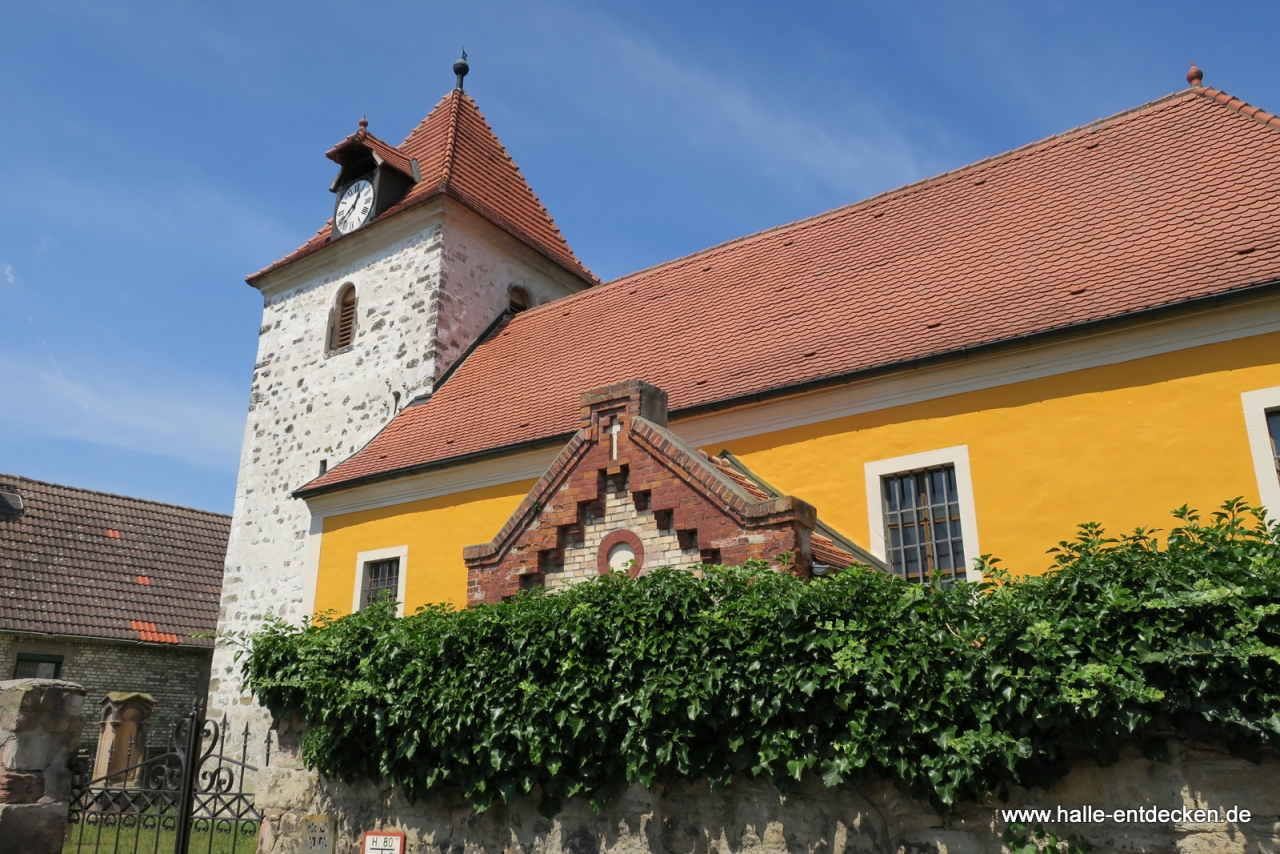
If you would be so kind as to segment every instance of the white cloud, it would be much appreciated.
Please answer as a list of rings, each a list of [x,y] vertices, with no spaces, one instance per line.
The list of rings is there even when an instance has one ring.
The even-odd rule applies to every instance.
[[[50,356],[45,367],[0,359],[0,398],[7,402],[0,415],[3,432],[66,438],[183,460],[209,470],[234,471],[237,465],[244,420],[242,395],[223,384],[147,371],[136,366],[118,366],[121,375],[138,378],[129,382],[87,366],[76,366],[69,377]]]
[[[4,269],[4,275],[5,281],[9,284],[16,284],[16,279],[12,265],[6,265]]]
[[[653,39],[601,9],[554,3],[539,7],[538,20],[521,21],[540,35],[525,40],[521,66],[540,68],[537,79],[562,80],[562,57],[572,53],[577,67],[592,71],[574,78],[574,86],[558,90],[559,97],[573,98],[576,109],[598,116],[602,127],[613,127],[644,147],[653,144],[706,152],[787,192],[829,200],[833,197],[849,201],[923,176],[922,154],[901,129],[901,116],[891,116],[874,100],[854,87],[822,88],[820,97],[809,98],[789,80],[778,76],[753,76],[730,68],[715,54],[706,61]]]

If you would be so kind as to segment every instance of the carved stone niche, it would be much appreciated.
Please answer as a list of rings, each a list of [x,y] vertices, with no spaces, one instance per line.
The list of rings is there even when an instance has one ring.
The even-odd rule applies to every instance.
[[[101,728],[98,739],[93,770],[93,779],[108,778],[111,785],[137,786],[140,782],[142,770],[138,765],[146,759],[146,748],[155,700],[151,695],[134,692],[111,692],[102,699]]]

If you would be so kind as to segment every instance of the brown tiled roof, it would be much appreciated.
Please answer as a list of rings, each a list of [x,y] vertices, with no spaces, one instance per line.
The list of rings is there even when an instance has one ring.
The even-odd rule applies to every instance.
[[[412,159],[418,159],[421,178],[401,202],[381,214],[374,222],[384,220],[412,206],[442,194],[449,195],[593,286],[599,280],[581,263],[470,96],[456,90],[445,96],[396,150],[362,130],[337,145],[330,155],[347,145],[365,141],[361,134],[376,141],[375,149],[403,172]],[[331,220],[300,248],[247,278],[249,282],[347,237],[342,235],[331,241]],[[393,160],[388,151],[398,151],[399,160]]]
[[[0,474],[0,491],[17,490],[26,506],[22,516],[0,515],[0,630],[208,647],[212,639],[191,637],[193,633],[213,631],[216,627],[230,516],[36,481],[23,477]]]
[[[522,313],[477,349],[427,402],[406,408],[362,450],[301,490],[300,494],[568,435],[576,425],[576,400],[581,391],[636,377],[667,390],[672,413],[774,393],[933,357],[960,356],[973,348],[1224,294],[1280,279],[1280,121],[1212,89],[1191,89],[1021,149],[800,222],[737,240]]]

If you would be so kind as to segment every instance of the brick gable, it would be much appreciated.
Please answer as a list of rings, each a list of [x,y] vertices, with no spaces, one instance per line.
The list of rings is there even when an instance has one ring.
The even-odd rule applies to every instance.
[[[704,563],[740,564],[751,559],[785,562],[788,570],[809,575],[816,512],[812,505],[792,496],[771,497],[731,473],[714,459],[690,446],[666,428],[666,393],[637,379],[582,394],[579,429],[492,542],[465,548],[469,604],[494,602],[530,586],[558,587],[608,571],[611,549],[624,546],[634,558],[633,575],[661,566],[692,567]]]

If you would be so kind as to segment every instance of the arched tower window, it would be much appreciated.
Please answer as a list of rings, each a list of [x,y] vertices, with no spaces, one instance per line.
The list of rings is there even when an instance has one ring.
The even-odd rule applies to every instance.
[[[528,292],[520,287],[513,287],[509,293],[509,310],[512,315],[526,310],[530,307],[530,298]]]
[[[331,315],[329,335],[329,351],[335,351],[347,347],[353,342],[356,324],[357,306],[357,299],[354,285],[348,283],[340,289],[335,307]]]

